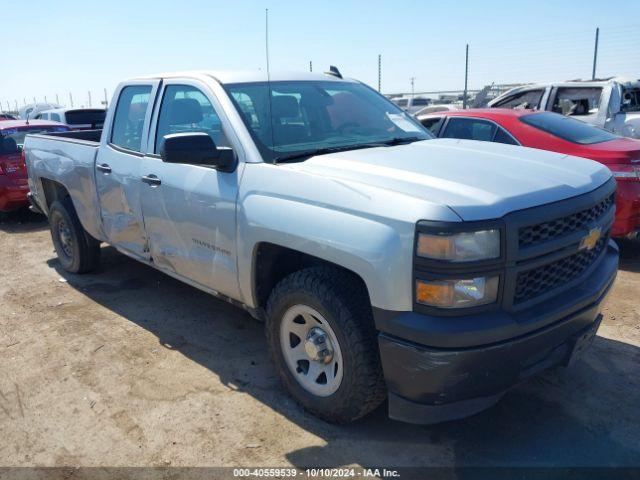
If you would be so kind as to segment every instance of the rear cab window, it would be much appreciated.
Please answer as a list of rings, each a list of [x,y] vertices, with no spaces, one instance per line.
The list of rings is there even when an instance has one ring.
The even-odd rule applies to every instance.
[[[152,89],[152,85],[131,85],[123,88],[118,99],[115,112],[111,134],[110,143],[115,146],[136,152],[141,152],[143,130],[150,99]]]
[[[103,127],[106,115],[106,111],[102,109],[87,109],[83,110],[70,110],[65,113],[66,121],[68,125],[98,129]],[[59,121],[60,118],[58,114],[56,121]],[[52,120],[54,120],[52,113]]]
[[[526,124],[572,143],[587,145],[614,140],[619,137],[607,131],[575,119],[548,112],[536,113],[520,117],[520,121]]]

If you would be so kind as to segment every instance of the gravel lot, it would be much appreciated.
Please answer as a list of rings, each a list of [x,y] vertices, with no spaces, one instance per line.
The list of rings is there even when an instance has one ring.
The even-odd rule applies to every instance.
[[[60,270],[43,217],[22,213],[0,223],[0,365],[0,466],[206,466],[445,466],[548,465],[581,466],[606,465],[640,466],[640,243],[622,243],[621,271],[607,306],[603,323],[592,349],[574,367],[549,372],[509,392],[497,406],[469,419],[431,427],[407,425],[386,419],[384,408],[355,425],[344,427],[329,426],[305,413],[281,389],[268,360],[262,326],[243,312],[105,247],[100,272],[82,276],[70,275]]]

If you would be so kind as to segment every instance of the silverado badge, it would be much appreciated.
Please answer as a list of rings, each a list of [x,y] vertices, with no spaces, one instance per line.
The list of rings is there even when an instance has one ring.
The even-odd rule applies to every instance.
[[[588,250],[592,250],[596,245],[601,237],[602,232],[600,227],[598,227],[590,230],[588,234],[584,237],[582,239],[580,243],[579,249],[581,250],[585,249]]]

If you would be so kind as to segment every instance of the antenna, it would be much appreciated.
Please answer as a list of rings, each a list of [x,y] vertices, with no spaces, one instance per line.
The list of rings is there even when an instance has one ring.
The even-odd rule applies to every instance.
[[[266,62],[267,76],[268,96],[269,114],[271,134],[272,145],[271,146],[274,153],[274,158],[272,158],[272,163],[275,163],[275,142],[274,137],[272,101],[272,94],[270,74],[269,49],[269,24],[268,22],[269,18],[268,16],[269,12],[268,7],[265,11],[265,44]]]

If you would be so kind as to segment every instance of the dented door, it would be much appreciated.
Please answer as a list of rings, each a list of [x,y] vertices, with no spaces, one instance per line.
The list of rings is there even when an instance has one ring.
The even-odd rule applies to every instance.
[[[147,156],[143,160],[142,175],[145,180],[141,192],[142,208],[152,261],[160,268],[227,296],[237,298],[238,292],[236,253],[236,203],[240,169],[226,173],[204,166],[164,163],[160,157],[164,135],[181,132],[207,132],[218,146],[231,146],[225,133],[219,107],[213,96],[207,90],[205,85],[189,80],[172,79],[165,82],[152,126]]]
[[[144,259],[149,258],[141,205],[140,192],[143,185],[141,181],[142,153],[146,147],[147,137],[152,105],[158,82],[133,82],[121,88],[116,107],[110,119],[110,129],[97,155],[95,167],[96,183],[100,205],[100,212],[103,229],[108,241],[122,251]]]

